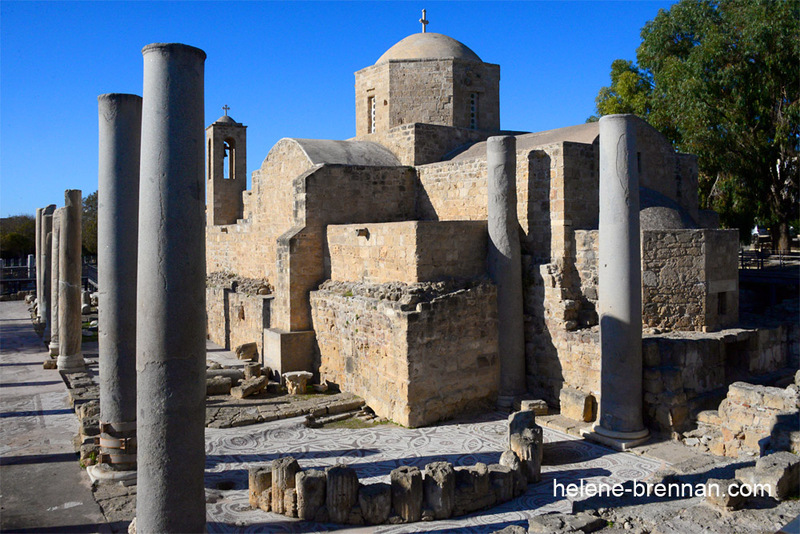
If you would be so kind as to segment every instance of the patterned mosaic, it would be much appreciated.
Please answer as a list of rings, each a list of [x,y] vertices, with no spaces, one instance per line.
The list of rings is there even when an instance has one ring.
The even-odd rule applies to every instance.
[[[554,481],[560,484],[587,482],[613,484],[633,479],[643,480],[662,467],[663,463],[628,453],[619,453],[592,443],[549,429],[544,430],[545,449],[542,482],[528,487],[528,491],[520,497],[491,509],[455,519],[406,525],[388,525],[373,527],[358,527],[305,522],[249,508],[247,494],[247,468],[256,464],[267,463],[280,456],[293,455],[303,468],[324,467],[345,463],[356,469],[362,482],[388,482],[391,470],[401,465],[415,465],[421,468],[432,461],[448,461],[458,466],[497,462],[507,443],[506,415],[494,413],[469,422],[451,423],[429,428],[409,429],[387,425],[366,429],[308,429],[299,418],[231,429],[206,429],[206,449],[207,527],[209,533],[326,532],[330,531],[391,533],[428,532],[489,533],[512,524],[527,525],[527,519],[542,513],[571,511],[571,499],[554,494]]]

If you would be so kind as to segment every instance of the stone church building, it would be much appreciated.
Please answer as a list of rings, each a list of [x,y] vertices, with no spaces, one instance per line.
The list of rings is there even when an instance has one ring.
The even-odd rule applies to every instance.
[[[596,322],[599,124],[589,123],[536,133],[501,132],[498,65],[485,62],[465,45],[443,34],[420,33],[404,38],[355,75],[356,136],[350,140],[281,139],[271,149],[246,190],[246,127],[226,115],[207,127],[207,298],[209,338],[227,348],[256,341],[262,362],[278,373],[303,369],[364,398],[376,413],[408,426],[426,425],[468,410],[494,405],[497,397],[499,372],[496,287],[487,279],[487,138],[502,133],[516,137],[516,186],[522,257],[527,392],[568,414],[589,412],[599,393],[600,374],[599,328]],[[738,232],[718,229],[715,214],[699,210],[696,157],[675,152],[667,140],[643,121],[636,122],[640,182],[646,423],[667,430],[682,426],[711,393],[727,387],[725,349],[739,353],[736,365],[765,370],[776,362],[759,361],[763,352],[713,333],[738,323]],[[696,358],[696,343],[717,344],[714,356]],[[675,332],[695,331],[690,340],[676,339]],[[681,360],[668,365],[667,356]]]

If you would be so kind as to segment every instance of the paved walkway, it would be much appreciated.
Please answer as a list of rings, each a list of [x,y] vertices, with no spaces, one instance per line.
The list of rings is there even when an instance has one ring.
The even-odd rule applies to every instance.
[[[65,385],[57,371],[42,369],[42,363],[47,356],[45,347],[33,330],[26,304],[21,301],[0,303],[0,441],[0,529],[4,532],[47,532],[60,533],[108,531],[104,517],[93,497],[88,479],[80,466],[73,445],[73,439],[77,433],[78,421],[68,403]]]

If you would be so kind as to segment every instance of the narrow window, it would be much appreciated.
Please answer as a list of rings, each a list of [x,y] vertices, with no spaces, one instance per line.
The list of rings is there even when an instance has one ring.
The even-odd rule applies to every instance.
[[[469,129],[478,129],[478,94],[473,92],[474,93],[470,93],[470,112]]]
[[[212,155],[212,144],[211,139],[208,140],[207,161],[207,174],[209,181],[213,178]]]
[[[369,96],[367,105],[369,114],[368,119],[368,133],[374,133],[376,129],[376,105],[374,96]]]

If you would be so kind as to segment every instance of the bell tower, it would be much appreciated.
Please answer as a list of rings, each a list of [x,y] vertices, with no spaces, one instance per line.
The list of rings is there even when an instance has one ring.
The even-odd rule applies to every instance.
[[[242,195],[246,188],[246,126],[233,120],[227,113],[230,108],[226,104],[223,108],[225,114],[206,128],[207,156],[207,225],[221,225],[234,224],[243,216],[243,200]]]

